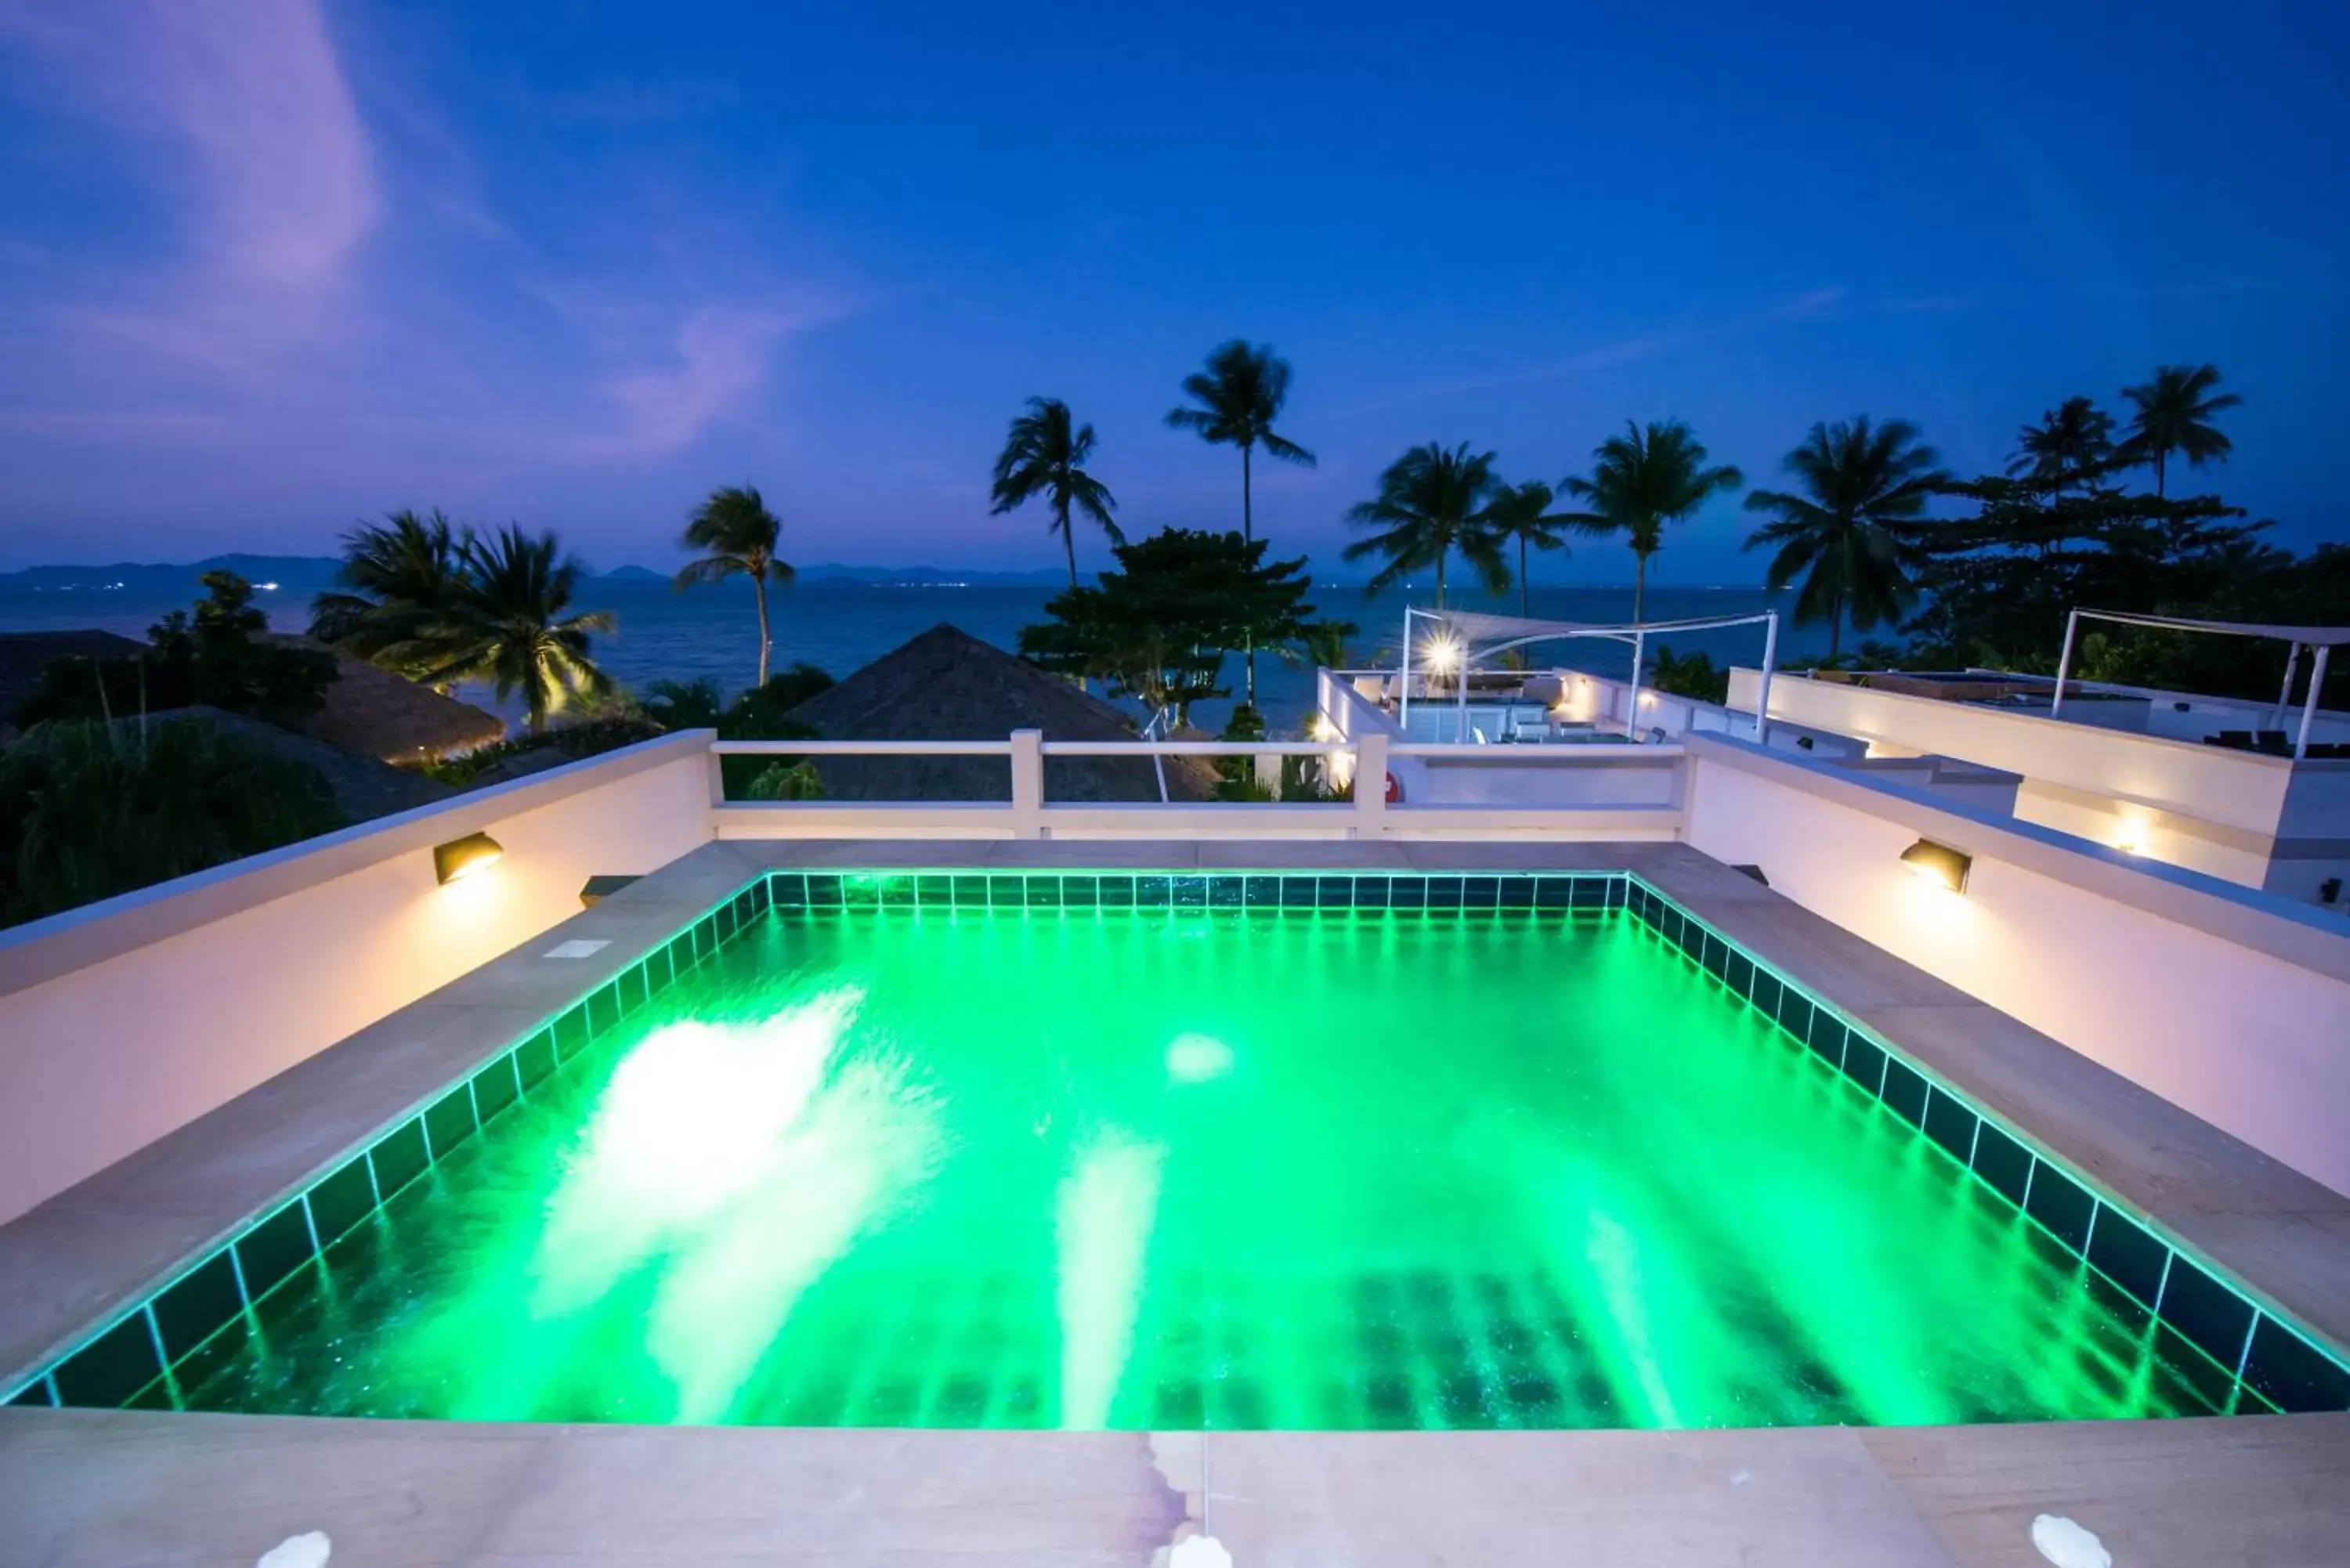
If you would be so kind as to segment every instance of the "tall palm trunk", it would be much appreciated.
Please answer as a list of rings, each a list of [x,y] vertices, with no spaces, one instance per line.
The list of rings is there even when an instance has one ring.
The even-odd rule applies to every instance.
[[[1526,536],[1522,533],[1519,539],[1520,548],[1520,570],[1518,575],[1521,593],[1521,618],[1528,618],[1528,587],[1526,579],[1528,543]]]
[[[1445,607],[1446,585],[1446,560],[1449,550],[1440,549],[1436,566],[1437,607],[1440,610]]]
[[[1253,542],[1252,445],[1244,442],[1242,446],[1243,460],[1243,544]],[[1253,635],[1244,638],[1244,670],[1245,702],[1253,708],[1255,693],[1255,670]]]
[[[1646,562],[1648,558],[1646,553],[1636,552],[1636,581],[1635,585],[1634,624],[1640,624],[1643,619],[1643,613]]]
[[[2166,499],[2166,479],[2167,452],[2158,448],[2155,454],[2155,465],[2157,476],[2158,500]]]
[[[1844,616],[1844,595],[1840,592],[1833,597],[1831,604],[1830,643],[1827,658],[1833,663],[1839,656],[1841,626]]]
[[[752,575],[759,630],[759,654],[757,670],[757,686],[763,689],[769,680],[771,640],[764,572],[762,568]]]
[[[1075,564],[1073,536],[1066,497],[1058,501],[1057,509],[1058,527],[1064,540],[1070,586],[1073,591],[1078,587],[1077,575]]]

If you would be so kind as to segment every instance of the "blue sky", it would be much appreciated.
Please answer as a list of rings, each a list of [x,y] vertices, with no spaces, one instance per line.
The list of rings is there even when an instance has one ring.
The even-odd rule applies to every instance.
[[[1297,368],[1287,433],[1320,452],[1318,470],[1260,472],[1259,523],[1283,545],[1335,566],[1345,509],[1408,444],[1469,440],[1497,450],[1506,475],[1556,480],[1627,418],[1685,417],[1716,453],[1763,483],[1811,421],[1863,411],[1916,419],[1957,469],[1997,464],[2022,422],[2077,390],[2108,400],[2162,360],[2215,361],[2247,405],[2226,420],[2238,452],[2212,482],[2298,546],[2340,535],[2341,368],[2350,346],[2350,21],[2333,5],[1406,7],[327,4],[304,0],[0,0],[0,563],[186,558],[227,548],[328,554],[341,527],[400,504],[560,529],[596,565],[668,564],[682,513],[713,484],[756,482],[785,516],[795,559],[1048,566],[1042,514],[987,515],[986,472],[1006,421],[1031,392],[1064,396],[1100,433],[1098,462],[1129,528],[1236,523],[1237,458],[1160,426],[1181,376],[1226,337],[1272,341]],[[1655,570],[1668,583],[1752,580],[1734,502],[1673,535]],[[1584,544],[1553,577],[1623,581],[1620,546]]]

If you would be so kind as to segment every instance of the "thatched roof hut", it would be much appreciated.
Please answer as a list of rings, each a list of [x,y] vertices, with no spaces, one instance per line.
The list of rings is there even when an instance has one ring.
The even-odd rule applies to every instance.
[[[335,653],[339,677],[326,691],[324,706],[300,724],[301,732],[347,751],[393,763],[422,763],[503,740],[507,726],[496,716],[303,637],[272,633],[269,640],[282,645]]]
[[[338,809],[349,823],[363,822],[445,799],[459,792],[417,773],[256,719],[200,704],[151,714],[144,722],[153,726],[177,721],[195,721],[220,732],[240,735],[282,758],[309,766],[326,782]],[[140,721],[117,718],[117,728],[128,727]]]
[[[1039,729],[1047,740],[1117,741],[1136,739],[1136,726],[1125,713],[1064,680],[941,623],[858,670],[787,714],[828,740],[1003,740],[1017,729]],[[816,765],[827,799],[879,801],[1009,801],[1010,768],[998,757],[820,758]],[[1045,797],[1051,802],[1155,802],[1159,798],[1156,774],[1148,759],[1047,758]],[[1191,802],[1211,798],[1216,775],[1204,761],[1187,758],[1165,762],[1170,797]]]

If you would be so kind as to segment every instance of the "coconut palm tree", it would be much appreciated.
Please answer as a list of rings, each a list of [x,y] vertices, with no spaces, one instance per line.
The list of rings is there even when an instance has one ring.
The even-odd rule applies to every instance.
[[[1270,345],[1254,345],[1235,338],[1211,351],[1204,370],[1187,376],[1180,389],[1197,406],[1174,409],[1165,417],[1169,427],[1192,431],[1211,444],[1236,444],[1243,454],[1243,542],[1253,541],[1253,452],[1261,445],[1273,459],[1309,467],[1316,465],[1315,454],[1276,432],[1273,427],[1285,404],[1292,372],[1289,363],[1277,356]],[[1246,700],[1253,703],[1255,689],[1253,645],[1244,653]]]
[[[1495,491],[1487,507],[1489,524],[1500,544],[1516,543],[1522,618],[1528,614],[1528,546],[1547,552],[1566,549],[1564,532],[1569,525],[1569,514],[1549,511],[1556,494],[1549,484],[1530,480],[1514,486],[1502,484]]]
[[[612,631],[615,621],[608,611],[568,614],[580,569],[575,561],[558,558],[558,542],[552,532],[532,536],[511,525],[489,538],[469,541],[464,553],[466,580],[455,601],[446,632],[448,651],[432,678],[449,681],[477,680],[490,682],[502,701],[521,691],[532,732],[542,730],[547,719],[583,695],[609,693],[613,682],[592,662],[588,633]]]
[[[2191,466],[2199,468],[2208,461],[2225,461],[2232,450],[2231,441],[2210,423],[2213,416],[2242,402],[2234,393],[2211,395],[2221,379],[2214,366],[2168,365],[2158,367],[2152,382],[2123,389],[2136,410],[2118,454],[2132,462],[2153,466],[2158,497],[2166,497],[2167,459],[2173,451],[2184,455]]]
[[[1075,426],[1069,407],[1059,399],[1029,398],[1027,412],[1012,420],[1005,443],[994,464],[991,514],[1006,514],[1038,495],[1045,496],[1053,510],[1050,529],[1063,538],[1071,588],[1077,587],[1071,514],[1073,505],[1098,525],[1114,546],[1126,541],[1111,515],[1117,504],[1108,488],[1084,470],[1097,441],[1092,425]]]
[[[1627,421],[1627,434],[1609,439],[1594,451],[1595,467],[1590,478],[1570,477],[1563,482],[1564,493],[1589,504],[1590,511],[1571,515],[1570,524],[1580,531],[1598,535],[1624,533],[1636,557],[1634,622],[1643,618],[1646,564],[1661,546],[1663,526],[1685,519],[1715,493],[1735,490],[1744,483],[1740,470],[1731,465],[1706,466],[1707,452],[1686,423],[1676,420],[1640,425]]]
[[[2040,422],[2019,429],[2019,448],[2005,470],[2010,476],[2048,482],[2060,491],[2085,481],[2104,469],[2114,458],[2113,419],[2086,397],[2073,397],[2043,415]]]
[[[1814,424],[1803,444],[1788,454],[1781,466],[1799,482],[1801,492],[1756,491],[1745,499],[1747,511],[1772,514],[1778,519],[1751,534],[1744,547],[1779,546],[1768,567],[1766,586],[1775,592],[1803,575],[1795,612],[1798,622],[1829,621],[1831,660],[1838,655],[1841,627],[1847,612],[1856,631],[1897,618],[1915,597],[1904,566],[1927,501],[1951,479],[1913,423],[1897,419],[1875,425],[1863,414],[1849,421]]]
[[[1510,577],[1500,538],[1492,530],[1487,507],[1498,483],[1492,472],[1494,452],[1472,454],[1466,441],[1449,450],[1434,442],[1412,448],[1381,473],[1378,496],[1353,506],[1346,516],[1350,524],[1381,531],[1347,545],[1342,554],[1349,562],[1378,554],[1388,562],[1367,586],[1375,594],[1416,570],[1434,567],[1438,608],[1445,605],[1448,556],[1458,549],[1490,591],[1505,589]]]
[[[795,578],[794,568],[777,556],[782,521],[766,508],[759,491],[753,485],[715,489],[690,516],[681,539],[681,546],[704,553],[676,572],[672,584],[677,590],[737,575],[748,576],[753,587],[760,632],[756,685],[764,686],[767,681],[772,645],[766,591],[770,580],[787,587]]]
[[[464,554],[474,537],[471,529],[457,530],[437,507],[426,517],[406,509],[390,514],[382,524],[361,524],[342,535],[343,557],[336,580],[345,591],[322,593],[313,599],[309,635],[365,660],[414,678],[440,659],[433,635],[447,618],[463,581]]]

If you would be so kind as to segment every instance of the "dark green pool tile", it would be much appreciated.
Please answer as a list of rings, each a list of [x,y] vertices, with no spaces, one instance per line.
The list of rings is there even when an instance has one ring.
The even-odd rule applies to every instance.
[[[2095,1198],[2072,1179],[2043,1159],[2036,1162],[2025,1207],[2028,1213],[2076,1254],[2085,1250],[2095,1203]]]
[[[1751,997],[1754,987],[1757,971],[1752,961],[1742,952],[1732,950],[1729,954],[1724,978],[1731,991],[1742,998]]]
[[[1280,879],[1280,903],[1284,909],[1304,909],[1315,907],[1317,896],[1315,878],[1309,877],[1286,877]]]
[[[879,890],[881,907],[895,909],[910,909],[917,905],[919,889],[916,877],[899,876],[881,878]]]
[[[836,874],[812,873],[806,874],[806,896],[808,906],[814,908],[839,908],[842,904],[841,878]]]
[[[690,929],[672,940],[667,946],[672,974],[682,977],[695,967],[697,960],[691,933]]]
[[[1457,912],[1463,907],[1462,878],[1456,877],[1430,877],[1425,879],[1425,909],[1438,912]]]
[[[1282,892],[1281,878],[1267,875],[1250,875],[1244,877],[1243,906],[1250,909],[1275,909],[1280,906]]]
[[[671,986],[676,978],[666,946],[657,947],[649,953],[639,967],[644,974],[647,990],[650,995],[658,996]]]
[[[795,909],[805,907],[806,901],[806,880],[803,873],[775,872],[768,877],[771,903],[775,908]]]
[[[1164,875],[1151,876],[1137,876],[1135,882],[1135,901],[1138,908],[1157,909],[1169,907],[1170,896],[1170,878]]]
[[[314,1256],[309,1222],[299,1199],[277,1210],[238,1240],[234,1248],[247,1295],[255,1303]]]
[[[1136,900],[1135,878],[1129,875],[1103,875],[1097,878],[1097,891],[1100,906],[1107,909],[1134,907]]]
[[[1974,1112],[1953,1096],[1936,1087],[1929,1099],[1922,1128],[1929,1137],[1965,1167],[1970,1162],[1979,1119]]]
[[[588,1008],[585,1002],[572,1006],[556,1018],[552,1027],[552,1038],[558,1060],[568,1060],[584,1050],[589,1040]]]
[[[557,1059],[555,1031],[551,1028],[537,1033],[521,1044],[513,1054],[516,1074],[523,1088],[526,1092],[539,1084],[554,1071]]]
[[[431,1155],[435,1159],[446,1158],[475,1133],[477,1127],[469,1085],[462,1084],[437,1101],[426,1112],[423,1119]]]
[[[2341,1411],[2350,1407],[2350,1374],[2272,1317],[2262,1314],[2254,1328],[2243,1372],[2244,1381],[2284,1412]]]
[[[361,1222],[376,1206],[373,1180],[364,1155],[353,1158],[314,1187],[309,1195],[312,1217],[321,1245],[330,1244]],[[511,1075],[504,1057],[489,1071],[504,1071]],[[181,1352],[173,1348],[172,1355],[176,1357]]]
[[[600,1036],[616,1025],[619,1017],[619,997],[616,986],[608,984],[598,989],[587,999],[583,1009],[574,1009],[585,1012],[585,1038],[589,1041]],[[565,1044],[567,1056],[570,1054],[569,1042],[558,1032],[558,1041]]]
[[[2184,1256],[2174,1254],[2163,1290],[2159,1316],[2230,1372],[2241,1363],[2254,1311],[2250,1303]]]
[[[1030,875],[1025,879],[1024,900],[1024,907],[1058,909],[1061,905],[1061,880],[1058,877],[1043,875]]]
[[[1815,1007],[1810,1029],[1806,1039],[1809,1048],[1830,1065],[1840,1068],[1846,1053],[1848,1031],[1842,1020],[1828,1009]]]
[[[473,1076],[472,1084],[477,1114],[484,1126],[512,1106],[518,1096],[518,1087],[513,1054],[509,1053],[492,1061]]]
[[[145,1313],[133,1314],[58,1366],[54,1375],[59,1398],[67,1407],[111,1407],[121,1406],[162,1373]]]
[[[2093,1227],[2087,1256],[2090,1262],[2142,1303],[2151,1308],[2158,1300],[2168,1248],[2133,1220],[2109,1204],[2101,1205]]]
[[[1427,878],[1418,876],[1392,876],[1388,882],[1388,908],[1399,910],[1425,909],[1427,902]]]
[[[225,1250],[213,1256],[157,1296],[152,1305],[166,1359],[176,1361],[243,1311],[244,1303],[233,1262]]]
[[[1575,903],[1577,879],[1569,877],[1544,876],[1532,879],[1534,883],[1533,903],[1535,908],[1545,910],[1571,909]]]
[[[1089,910],[1097,906],[1097,878],[1091,875],[1069,875],[1062,878],[1061,896],[1063,908]]]
[[[1202,909],[1207,907],[1209,877],[1198,875],[1172,876],[1169,880],[1170,907],[1185,909]]]
[[[1791,988],[1783,988],[1777,1017],[1780,1023],[1797,1043],[1807,1044],[1814,1010],[1809,1000]]]
[[[1612,906],[1620,908],[1625,888],[1620,879],[1596,877],[1577,877],[1571,879],[1569,899],[1570,907],[1576,909],[1604,909]]]
[[[1981,1122],[1972,1158],[1972,1169],[1991,1188],[2021,1209],[2024,1200],[2033,1157],[2026,1147],[1988,1120]],[[1855,1045],[1861,1044],[1856,1035]]]
[[[1499,879],[1496,888],[1495,907],[1502,909],[1528,909],[1534,907],[1537,879],[1524,877],[1511,877]]]
[[[1846,1036],[1843,1070],[1848,1078],[1873,1096],[1881,1096],[1888,1056],[1884,1050],[1856,1030],[1849,1030]]]
[[[1500,885],[1503,879],[1492,877],[1468,877],[1461,879],[1461,909],[1466,912],[1482,912],[1498,908]]]
[[[643,963],[639,962],[622,971],[614,983],[619,1016],[627,1017],[641,1008],[650,999],[650,980]]]
[[[412,1117],[388,1134],[369,1150],[379,1195],[386,1200],[422,1173],[428,1163],[421,1120]]]
[[[1317,879],[1318,884],[1315,900],[1317,907],[1327,909],[1350,909],[1353,906],[1353,878],[1349,876],[1325,875]]]
[[[1383,910],[1388,907],[1389,878],[1383,875],[1367,875],[1355,877],[1353,892],[1354,907],[1357,909]]]
[[[1928,1083],[1922,1076],[1898,1060],[1888,1060],[1881,1098],[1887,1106],[1914,1126],[1922,1126],[1926,1106]]]
[[[1759,969],[1755,973],[1750,998],[1754,1007],[1765,1016],[1775,1020],[1783,999],[1783,988],[1777,977]]]
[[[989,880],[984,875],[956,875],[951,879],[951,896],[954,906],[961,909],[985,909],[989,902]]]
[[[951,907],[953,880],[948,874],[923,874],[913,878],[915,902],[920,908],[947,908]]]

